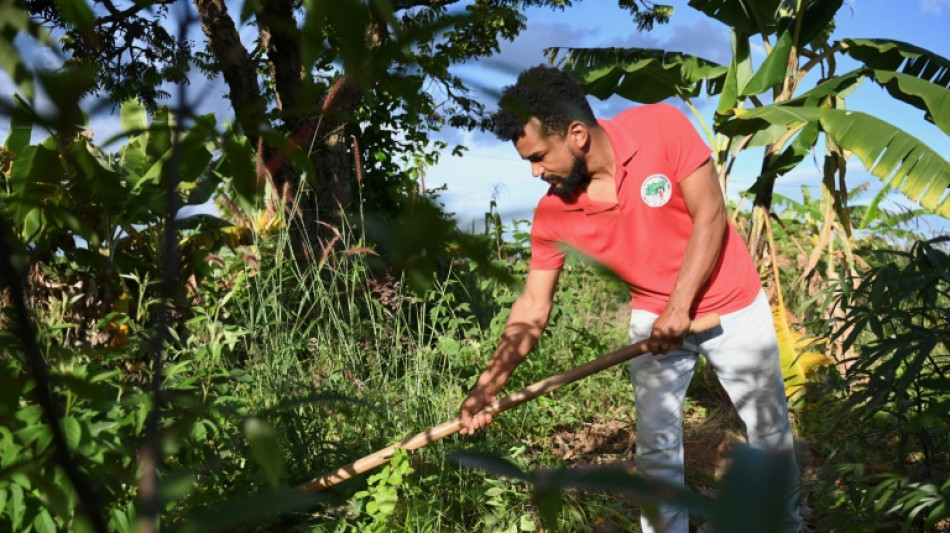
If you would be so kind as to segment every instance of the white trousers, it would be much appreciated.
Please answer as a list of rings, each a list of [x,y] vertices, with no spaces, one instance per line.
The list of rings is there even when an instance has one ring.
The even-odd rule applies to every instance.
[[[763,291],[752,304],[736,312],[721,315],[721,327],[686,338],[681,348],[659,356],[648,354],[633,359],[629,365],[635,394],[637,425],[636,465],[639,474],[679,485],[684,484],[684,460],[682,426],[685,397],[699,354],[706,357],[746,426],[750,447],[785,452],[794,461],[793,442],[771,310]],[[644,516],[641,520],[644,533],[688,533],[688,515],[685,510],[671,506],[661,506],[658,520],[652,523]],[[629,334],[632,343],[649,337],[656,314],[635,309],[631,315]],[[790,488],[785,520],[790,531],[799,531],[801,526],[796,503],[798,481],[795,467],[794,486]]]

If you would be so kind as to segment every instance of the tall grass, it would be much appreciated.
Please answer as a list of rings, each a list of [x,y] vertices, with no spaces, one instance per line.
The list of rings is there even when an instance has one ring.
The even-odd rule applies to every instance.
[[[233,394],[247,398],[250,408],[275,428],[286,468],[283,481],[292,486],[455,416],[458,406],[493,351],[510,306],[519,289],[489,278],[468,262],[446,261],[427,292],[414,294],[400,278],[372,264],[373,256],[354,238],[329,257],[302,268],[281,252],[286,236],[277,235],[258,243],[252,261],[237,253],[225,258],[235,294],[222,301],[224,309],[203,314],[225,323],[215,325],[212,319],[202,327],[206,332],[236,327],[241,331],[222,364],[241,371],[249,379],[235,384]],[[555,463],[551,454],[527,445],[543,434],[594,415],[575,404],[546,399],[501,417],[493,429],[473,438],[453,437],[416,453],[409,459],[416,471],[402,482],[398,504],[383,522],[398,529],[442,531],[509,530],[514,525],[531,529],[533,511],[525,491],[472,470],[462,470],[445,460],[452,449],[474,446],[518,457],[527,465]],[[622,343],[624,327],[603,317],[626,305],[616,285],[582,264],[569,265],[550,332],[512,379],[509,392],[613,349]],[[353,496],[366,485],[367,475],[330,490],[327,505],[295,518],[327,531],[361,530],[377,519]],[[601,385],[578,384],[558,394],[594,398],[598,406],[603,404],[605,391],[617,391],[618,403],[631,403],[631,393],[619,371],[599,378]],[[525,274],[525,264],[514,262],[508,266],[518,276]],[[590,519],[580,505],[565,511]]]

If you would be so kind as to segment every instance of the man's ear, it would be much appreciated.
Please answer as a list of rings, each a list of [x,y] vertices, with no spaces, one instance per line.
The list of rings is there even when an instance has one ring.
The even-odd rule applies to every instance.
[[[587,125],[580,121],[574,121],[569,125],[567,133],[567,139],[577,150],[584,151],[588,149],[590,141],[590,130]]]

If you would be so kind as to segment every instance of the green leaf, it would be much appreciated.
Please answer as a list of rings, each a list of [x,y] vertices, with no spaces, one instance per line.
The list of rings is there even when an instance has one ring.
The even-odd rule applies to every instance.
[[[262,9],[262,0],[245,0],[242,4],[240,14],[240,21],[242,24],[246,23]]]
[[[216,170],[222,177],[224,181],[229,182],[236,194],[239,205],[247,212],[251,211],[258,203],[262,190],[255,167],[253,149],[244,137],[238,137],[232,130],[223,135],[222,147],[223,157],[220,158]]]
[[[161,496],[163,501],[174,502],[183,500],[195,487],[196,478],[194,472],[184,471],[165,473],[162,481],[161,488]]]
[[[854,153],[871,173],[925,208],[946,218],[950,218],[950,202],[946,202],[947,189],[950,184],[950,163],[921,141],[892,125],[874,117],[859,112],[827,109],[821,111],[821,122],[823,130],[842,147]]]
[[[56,188],[61,184],[65,177],[65,173],[59,158],[59,154],[43,145],[25,147],[19,157],[14,163],[9,177],[12,194],[5,199],[22,217],[27,209],[56,202],[58,200]],[[14,220],[20,217],[14,216]]]
[[[823,33],[832,29],[835,16],[843,4],[843,0],[808,0],[806,3],[804,17],[796,46],[802,48],[809,44]]]
[[[655,103],[671,97],[679,97],[685,99],[699,95],[705,85],[708,94],[718,94],[722,89],[728,69],[721,65],[696,56],[653,49],[632,48],[628,49],[614,48],[567,48],[563,49],[548,49],[555,56],[563,52],[565,69],[580,82],[585,92],[601,99],[605,99],[615,94],[636,102]]]
[[[208,144],[214,142],[216,133],[215,128],[216,122],[213,114],[208,114],[197,118],[194,124],[179,140],[179,148],[181,152],[181,163],[179,169],[180,181],[185,182],[194,182],[201,176],[207,174],[212,155],[208,149]]]
[[[474,450],[466,450],[464,451],[456,451],[449,454],[449,460],[461,465],[485,470],[494,474],[521,480],[529,480],[528,475],[510,461],[498,455]]]
[[[9,508],[12,524],[12,529],[15,531],[19,531],[26,509],[24,505],[24,495],[22,487],[19,485],[14,483],[9,485],[10,489],[10,510]]]
[[[33,111],[26,108],[27,104],[21,98],[16,98],[17,104],[11,113],[10,130],[9,134],[5,142],[4,147],[15,154],[19,154],[24,148],[30,144],[33,124]]]
[[[69,450],[72,452],[77,449],[82,439],[82,427],[78,420],[70,415],[62,419],[62,423],[63,429]]]
[[[769,90],[783,83],[787,75],[789,56],[793,48],[793,44],[791,32],[785,31],[780,36],[775,45],[758,70],[749,81],[741,90],[740,94],[744,96],[757,95]]]
[[[921,413],[911,415],[907,423],[907,430],[913,432],[924,430],[931,428],[946,427],[950,422],[950,398],[933,404],[928,407]]]
[[[880,85],[885,88],[892,97],[916,107],[926,112],[925,118],[936,125],[945,133],[950,135],[950,90],[922,79],[907,74],[873,69],[871,78]]]
[[[45,226],[45,218],[41,209],[37,207],[28,210],[21,220],[22,224],[22,230],[20,236],[24,243],[31,243],[40,240],[40,234]]]
[[[731,136],[750,135],[761,131],[771,126],[779,127],[776,131],[784,133],[787,129],[800,128],[806,123],[819,120],[819,109],[815,107],[775,104],[749,109],[736,109],[732,111],[734,117],[720,124],[717,129],[721,133]],[[778,132],[771,141],[778,137]]]
[[[326,21],[327,11],[330,7],[330,3],[322,0],[303,0],[304,12],[304,20],[301,33],[308,37],[301,40],[300,47],[301,60],[303,67],[309,71],[326,52],[325,41],[324,37],[328,28]],[[258,3],[262,0],[246,0],[245,5]]]
[[[249,444],[252,456],[261,467],[271,485],[276,487],[279,483],[283,473],[284,459],[277,436],[276,431],[265,421],[255,417],[249,417],[244,424],[244,432]]]
[[[724,84],[717,108],[716,114],[722,114],[738,106],[738,96],[747,84],[752,74],[748,35],[739,33],[732,29],[731,35],[733,55],[729,69],[725,79]]]
[[[122,104],[120,111],[120,122],[123,132],[131,134],[138,134],[144,132],[148,127],[148,115],[145,107],[138,100],[130,100]]]
[[[891,190],[890,186],[885,183],[881,190],[877,193],[868,206],[868,207],[857,229],[862,230],[867,229],[872,224],[878,220],[878,215],[880,211],[880,204],[886,197]]]
[[[4,70],[16,85],[18,93],[31,102],[35,96],[35,87],[32,73],[13,43],[19,33],[16,27],[9,24],[1,24],[0,29],[0,69]],[[8,13],[10,8],[2,10]]]
[[[95,15],[89,5],[83,0],[68,0],[64,1],[60,1],[55,4],[64,22],[73,27],[81,33],[87,38],[94,39],[97,37],[93,34],[93,24],[95,19]]]
[[[754,1],[740,0],[690,0],[688,5],[733,28],[738,32],[749,35],[758,35],[763,29],[767,35],[774,33],[775,21],[775,14],[781,0],[758,0]]]
[[[34,520],[33,525],[37,533],[56,533],[57,529],[55,523],[49,513],[46,509],[41,509]]]
[[[537,530],[537,524],[531,518],[526,515],[522,515],[519,525],[520,530],[526,532],[533,532]]]
[[[110,512],[110,523],[116,531],[131,531],[131,523],[127,514],[119,508],[113,508]]]
[[[944,88],[950,88],[950,60],[926,49],[900,41],[881,39],[843,39],[839,44],[845,53],[869,67],[876,70],[883,70],[903,73],[929,82]]]
[[[41,71],[37,76],[50,100],[55,106],[55,114],[49,117],[47,127],[61,137],[71,137],[78,134],[88,123],[88,116],[80,102],[83,97],[95,88],[95,66],[88,64],[67,63],[60,68],[52,71]]]
[[[808,155],[814,147],[817,141],[819,134],[818,122],[809,122],[805,126],[795,137],[791,144],[783,151],[781,155],[772,162],[765,172],[780,176],[792,170],[800,164]]]
[[[945,500],[943,501],[929,513],[928,517],[924,526],[925,530],[929,530],[937,525],[937,523],[949,516],[950,516],[950,507]]]

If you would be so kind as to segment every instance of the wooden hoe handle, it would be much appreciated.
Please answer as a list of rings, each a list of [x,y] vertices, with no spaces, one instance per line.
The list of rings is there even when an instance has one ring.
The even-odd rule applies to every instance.
[[[497,414],[557,389],[563,386],[648,352],[645,339],[644,340],[601,356],[596,359],[540,381],[495,401],[482,409],[483,413]],[[375,452],[345,466],[316,478],[298,487],[299,490],[310,492],[320,491],[385,463],[391,459],[396,449],[415,450],[457,432],[462,429],[461,419],[457,417],[388,447]],[[691,321],[689,334],[695,334],[714,328],[720,324],[719,315],[709,314]]]

